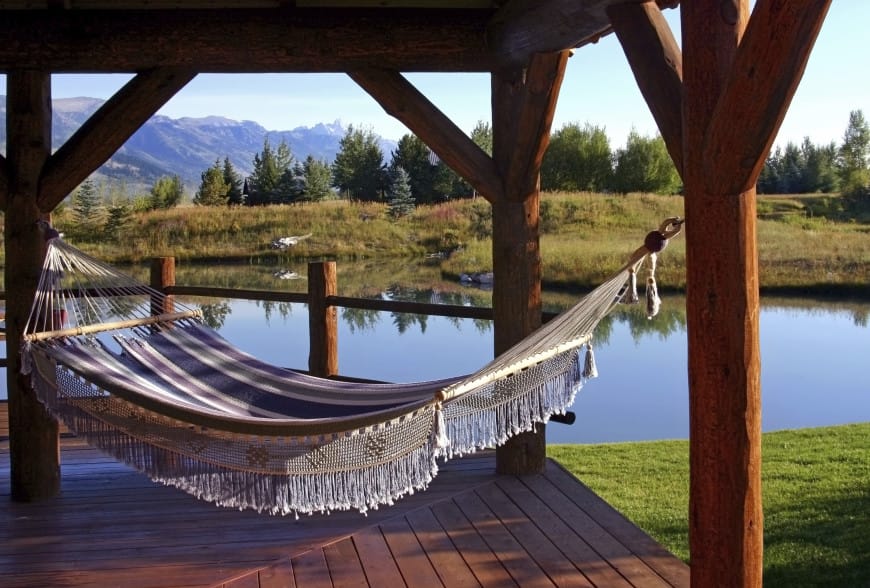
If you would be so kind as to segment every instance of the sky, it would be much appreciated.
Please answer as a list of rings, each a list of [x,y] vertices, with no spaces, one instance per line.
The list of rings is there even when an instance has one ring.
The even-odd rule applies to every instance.
[[[286,130],[339,120],[344,126],[367,128],[388,139],[397,140],[411,131],[384,111],[375,101],[344,74],[282,74],[228,75],[200,74],[165,105],[158,113],[174,118],[216,115],[240,121],[253,120],[269,130]],[[804,76],[774,144],[783,146],[790,141],[799,143],[807,136],[815,144],[841,143],[851,111],[860,109],[870,118],[870,51],[860,48],[865,40],[865,23],[870,22],[870,3],[866,0],[834,0],[811,56]],[[570,123],[590,123],[604,128],[613,148],[621,147],[631,129],[650,137],[658,131],[636,84],[615,35],[608,35],[596,44],[580,47],[569,60],[555,115],[552,131]],[[463,130],[469,133],[479,121],[490,122],[490,79],[488,74],[407,74],[408,79]],[[130,76],[114,75],[55,75],[52,81],[53,98],[85,96],[108,99]],[[677,9],[664,11],[679,42],[679,18]],[[5,93],[5,78],[0,75],[0,93]]]

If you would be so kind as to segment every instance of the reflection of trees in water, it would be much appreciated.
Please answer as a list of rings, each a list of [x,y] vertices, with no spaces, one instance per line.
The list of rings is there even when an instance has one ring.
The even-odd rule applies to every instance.
[[[399,285],[392,285],[379,295],[368,297],[382,300],[463,306],[476,306],[477,300],[473,293],[454,292],[450,291],[446,292],[433,288],[417,288]],[[342,308],[340,314],[352,333],[373,330],[380,324],[382,311],[366,309]],[[398,333],[402,334],[417,325],[424,334],[429,326],[430,315],[414,313],[390,312],[391,323],[396,327]],[[491,321],[484,319],[471,319],[470,322],[479,333],[486,333],[492,329]],[[454,317],[442,317],[459,331],[470,319]]]
[[[367,330],[374,330],[380,319],[379,311],[367,309],[347,308],[341,308],[341,317],[348,325],[351,333],[360,332],[364,332]]]
[[[199,306],[202,313],[202,319],[205,324],[213,329],[218,330],[223,326],[228,316],[231,312],[231,308],[229,302],[225,300],[220,300],[215,302],[206,304],[200,304]]]
[[[277,312],[282,319],[286,320],[292,313],[292,302],[260,301],[255,301],[258,307],[263,308],[267,325],[270,323],[273,313]]]

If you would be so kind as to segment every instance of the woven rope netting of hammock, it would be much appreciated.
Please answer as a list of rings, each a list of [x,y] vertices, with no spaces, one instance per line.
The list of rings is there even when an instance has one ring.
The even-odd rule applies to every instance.
[[[217,504],[277,513],[305,513],[352,508],[364,511],[426,486],[437,471],[436,458],[457,455],[496,445],[568,409],[585,378],[595,376],[590,343],[594,328],[616,303],[637,301],[636,274],[645,259],[652,258],[647,293],[648,313],[657,312],[659,302],[654,280],[655,254],[681,229],[681,219],[669,219],[638,248],[619,272],[569,309],[470,376],[410,384],[368,384],[324,380],[266,364],[236,348],[199,322],[197,311],[87,255],[58,238],[52,238],[26,332],[24,354],[37,394],[50,410],[89,441],[160,480]],[[578,351],[586,344],[589,348],[584,362]]]

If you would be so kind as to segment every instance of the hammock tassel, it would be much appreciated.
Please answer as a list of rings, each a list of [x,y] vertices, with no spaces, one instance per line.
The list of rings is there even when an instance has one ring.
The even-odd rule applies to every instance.
[[[441,403],[436,403],[433,445],[439,453],[450,446],[450,439],[447,433],[447,428]]]
[[[647,318],[652,320],[658,313],[661,306],[661,299],[658,292],[655,275],[657,260],[657,254],[654,252],[649,254],[650,265],[649,276],[647,280],[646,290]]]
[[[595,360],[593,348],[591,341],[587,345],[587,347],[584,364],[584,369],[582,375],[584,379],[598,378],[598,372]]]
[[[622,302],[626,304],[637,304],[639,300],[637,285],[637,280],[636,271],[632,268],[629,273],[629,285],[623,297]]]

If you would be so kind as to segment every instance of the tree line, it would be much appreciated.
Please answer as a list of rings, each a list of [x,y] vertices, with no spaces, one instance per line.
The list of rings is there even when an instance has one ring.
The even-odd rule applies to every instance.
[[[473,196],[473,188],[437,157],[422,140],[412,134],[403,135],[387,163],[374,131],[350,126],[341,141],[333,163],[309,157],[297,161],[285,140],[273,148],[267,136],[261,151],[254,156],[251,175],[244,179],[227,157],[201,172],[201,181],[192,201],[198,205],[257,205],[303,203],[339,198],[355,201],[386,202],[389,214],[396,218],[408,214],[418,204],[431,204]],[[661,136],[647,137],[632,129],[623,148],[612,149],[604,128],[590,124],[569,123],[553,133],[542,162],[541,188],[546,191],[572,191],[677,194],[682,190],[681,181]],[[851,111],[842,144],[816,145],[807,138],[799,145],[790,142],[783,148],[778,147],[768,156],[757,183],[758,193],[838,193],[863,199],[870,191],[870,128],[861,110]],[[79,227],[89,232],[102,231],[106,238],[115,237],[134,211],[174,207],[184,199],[184,188],[179,176],[158,178],[149,194],[132,199],[100,196],[92,180],[85,181],[72,198],[73,215]],[[492,155],[492,130],[490,124],[479,121],[469,136],[483,151]]]

